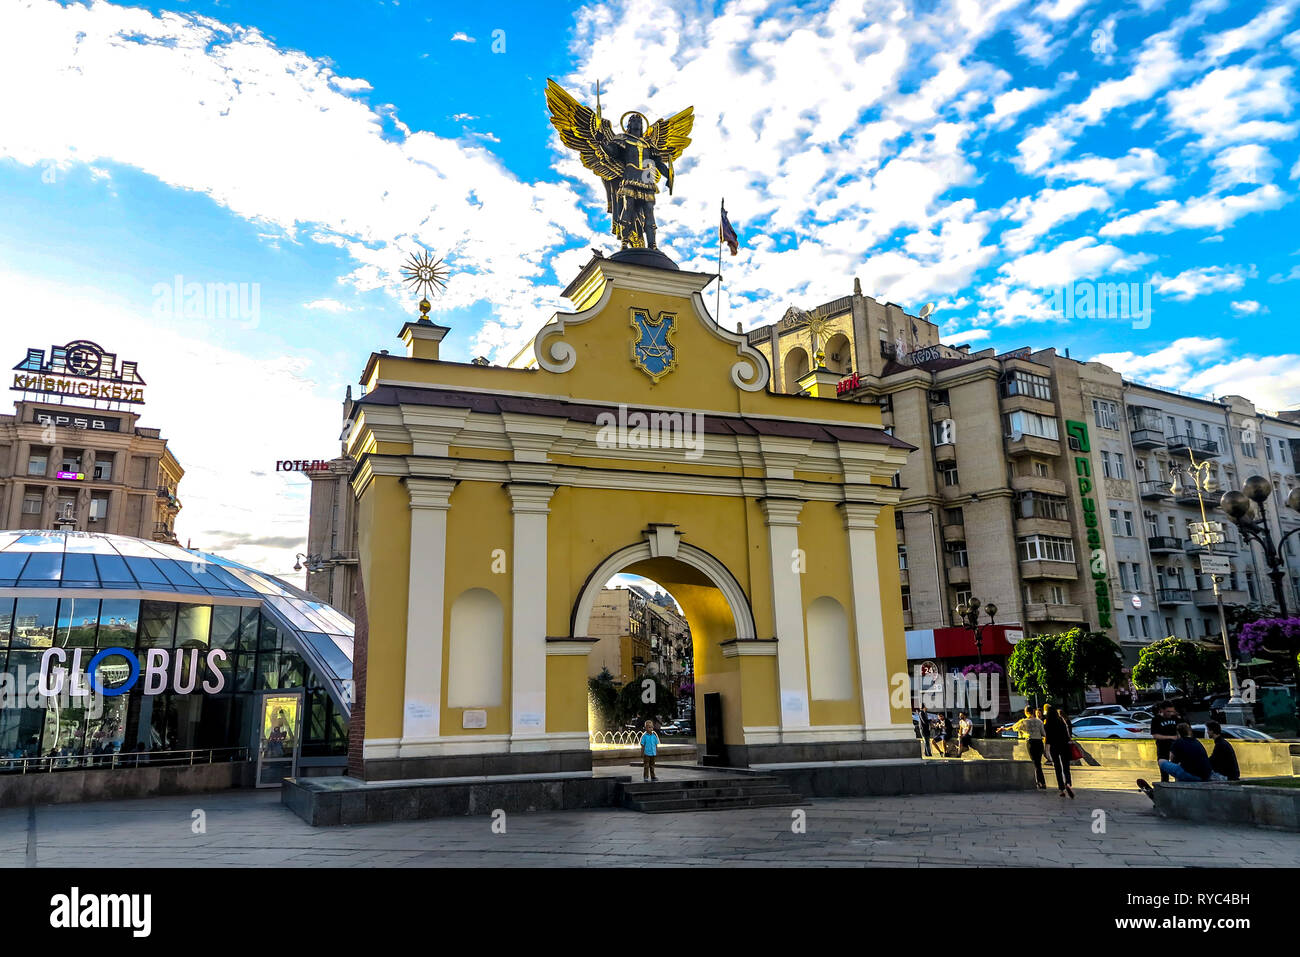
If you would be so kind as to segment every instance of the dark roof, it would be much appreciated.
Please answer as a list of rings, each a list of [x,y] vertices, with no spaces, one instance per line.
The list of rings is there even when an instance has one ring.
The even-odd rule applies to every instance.
[[[888,360],[881,373],[882,378],[916,369],[928,372],[936,372],[970,363],[977,360],[969,358],[939,358],[916,364],[908,364],[900,363],[895,360]]]
[[[379,386],[358,401],[357,406],[375,405],[380,406],[416,405],[464,408],[474,412],[490,414],[508,413],[554,417],[595,424],[599,415],[606,412],[618,415],[619,406],[572,402],[563,400],[483,393],[447,389],[392,386]],[[765,435],[811,438],[816,441],[857,441],[911,450],[915,447],[889,434],[879,427],[820,423],[724,414],[709,412],[702,414],[702,431],[708,434]],[[626,406],[627,413],[664,414],[664,409]]]

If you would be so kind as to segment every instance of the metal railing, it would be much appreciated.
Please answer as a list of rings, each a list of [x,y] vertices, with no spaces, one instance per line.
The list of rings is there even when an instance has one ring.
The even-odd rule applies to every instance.
[[[109,754],[50,755],[37,757],[0,757],[0,773],[37,773],[76,769],[108,770],[139,767],[188,766],[249,760],[247,747],[233,748],[214,748],[166,751],[120,752]]]

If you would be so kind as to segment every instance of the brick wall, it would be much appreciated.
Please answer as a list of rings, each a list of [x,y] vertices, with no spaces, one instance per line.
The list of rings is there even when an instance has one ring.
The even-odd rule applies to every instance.
[[[362,572],[358,567],[355,578],[354,597],[354,655],[353,662],[354,696],[349,727],[348,756],[348,774],[355,777],[363,777],[363,749],[365,733],[366,671],[368,641],[368,615],[364,592]]]

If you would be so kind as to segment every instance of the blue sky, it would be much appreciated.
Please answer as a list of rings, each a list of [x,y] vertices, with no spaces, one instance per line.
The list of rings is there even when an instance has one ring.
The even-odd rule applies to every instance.
[[[676,194],[659,202],[660,242],[686,269],[713,269],[717,204],[724,194],[745,248],[727,263],[722,322],[752,326],[848,293],[856,276],[867,293],[915,311],[931,301],[945,341],[1003,348],[1056,346],[1082,358],[1098,357],[1137,378],[1208,394],[1242,393],[1271,409],[1300,405],[1300,373],[1288,300],[1300,282],[1300,241],[1291,227],[1299,178],[1296,61],[1300,46],[1300,1],[940,0],[854,3],[674,2],[444,4],[440,2],[88,4],[9,0],[0,5],[0,80],[9,94],[0,103],[0,286],[5,354],[87,336],[139,363],[150,390],[144,424],[162,427],[187,470],[179,535],[275,572],[287,572],[306,537],[305,480],[273,472],[277,458],[324,458],[337,452],[338,401],[371,350],[399,347],[394,334],[414,304],[397,280],[402,259],[421,245],[448,259],[453,277],[434,318],[454,328],[444,347],[450,358],[507,357],[563,303],[558,294],[596,245],[612,249],[594,178],[560,147],[547,121],[542,86],[552,75],[586,103],[600,78],[608,113],[639,109],[655,118],[695,105],[694,141],[679,164]],[[1047,300],[1060,284],[1118,282],[1150,284],[1152,320],[1055,318]],[[189,314],[169,296],[178,275],[184,283],[237,283],[255,310]]]

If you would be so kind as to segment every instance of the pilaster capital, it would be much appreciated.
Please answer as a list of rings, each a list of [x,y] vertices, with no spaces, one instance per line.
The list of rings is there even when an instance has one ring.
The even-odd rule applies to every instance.
[[[434,509],[447,510],[449,506],[449,498],[457,483],[455,480],[409,476],[404,480],[408,490],[411,509]]]
[[[528,513],[549,514],[549,503],[556,490],[556,486],[538,483],[523,483],[511,482],[504,485],[510,495],[512,503],[512,514]]]
[[[782,526],[799,527],[799,516],[805,504],[803,500],[780,498],[761,498],[758,503],[762,509],[768,526]]]
[[[837,506],[841,510],[845,530],[875,530],[878,526],[876,520],[883,506],[881,503],[854,502],[842,502]]]

